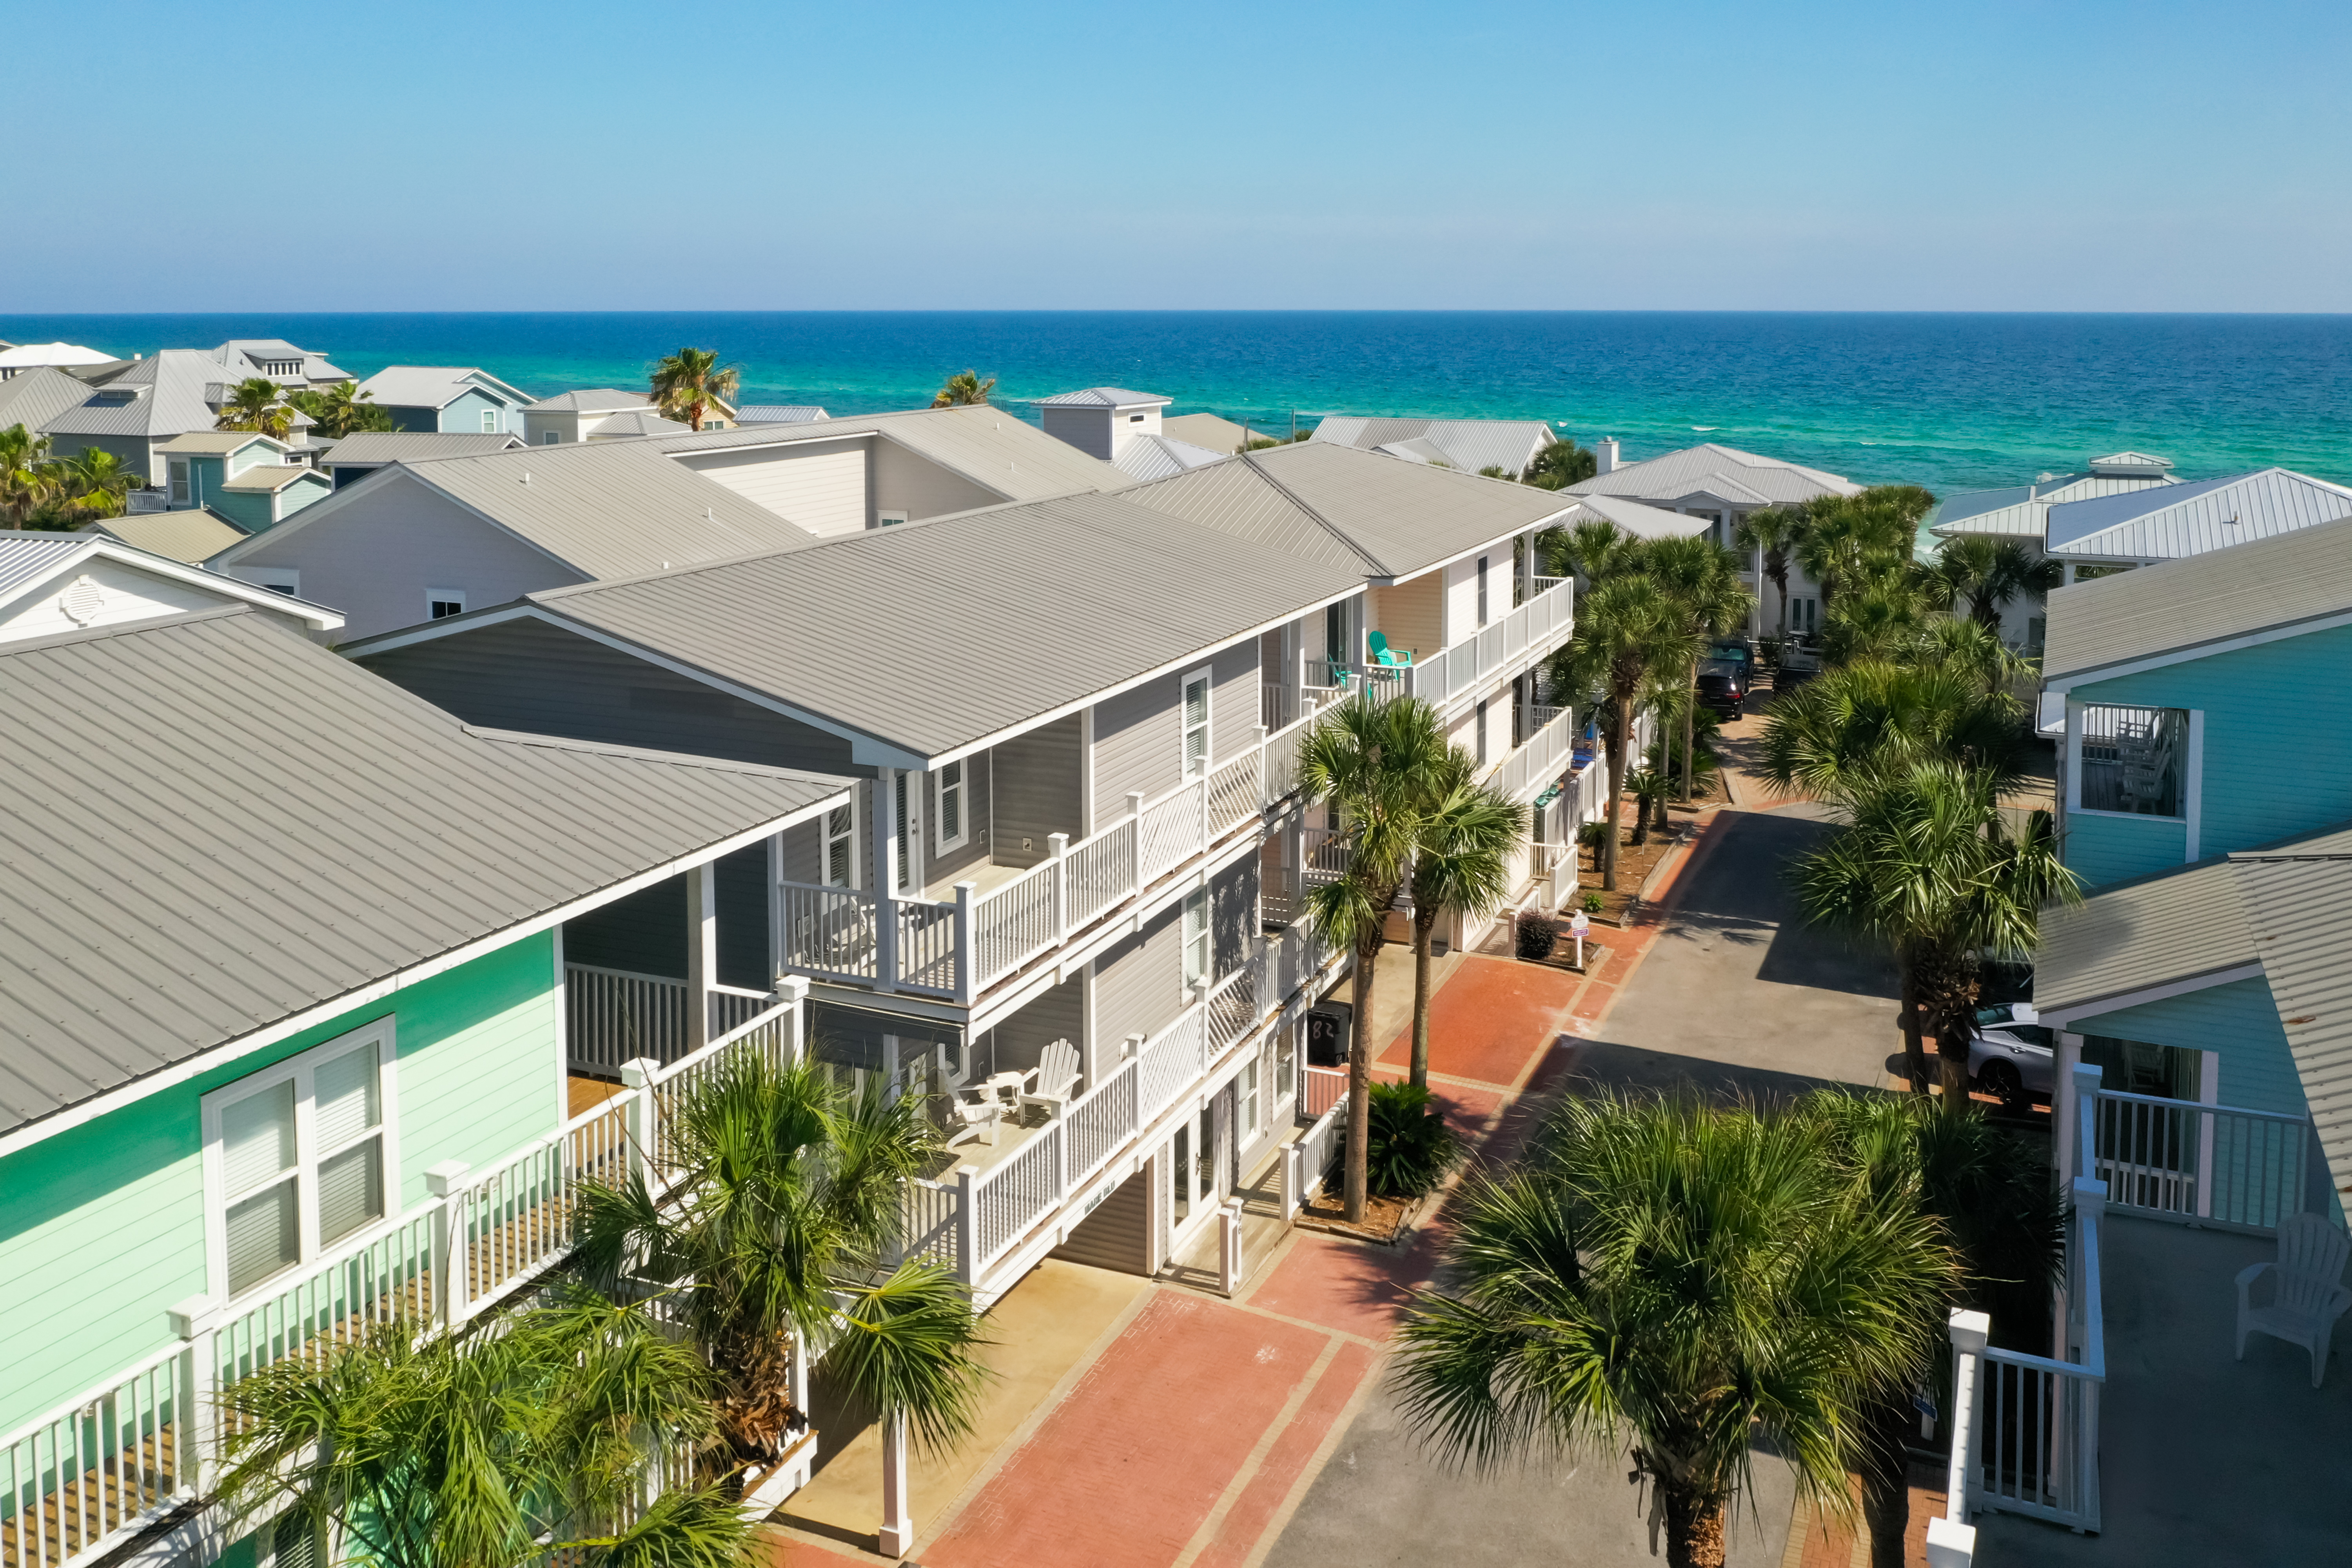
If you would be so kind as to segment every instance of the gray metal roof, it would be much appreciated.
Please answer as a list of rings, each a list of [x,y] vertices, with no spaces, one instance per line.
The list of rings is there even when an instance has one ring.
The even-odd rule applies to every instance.
[[[0,531],[0,603],[4,603],[24,585],[42,579],[71,559],[87,552],[91,539],[81,533],[9,530]]]
[[[2179,483],[2161,475],[2117,475],[2085,473],[2039,480],[2028,485],[1955,495],[1942,500],[1927,519],[1927,531],[1942,538],[1975,534],[2025,537],[2040,541],[2046,536],[2048,511],[2053,505]]]
[[[224,364],[210,353],[190,350],[163,350],[100,386],[87,391],[80,405],[56,416],[44,427],[52,434],[154,437],[168,437],[189,431],[212,429],[216,420],[217,394],[208,402],[208,392],[222,384]]]
[[[1693,537],[1708,531],[1714,526],[1711,519],[1684,515],[1616,497],[1587,496],[1576,498],[1572,510],[1559,520],[1556,526],[1567,528],[1589,519],[1607,521],[1627,533],[1644,539]]]
[[[744,405],[738,408],[736,415],[738,423],[743,425],[763,425],[811,423],[826,419],[828,416],[824,408],[820,405]]]
[[[171,511],[131,514],[89,524],[84,531],[109,536],[136,548],[188,564],[196,564],[242,541],[248,535],[207,509],[183,509]]]
[[[506,434],[416,432],[356,432],[335,442],[324,462],[331,467],[373,467],[397,461],[410,462],[488,454],[521,448],[525,444],[518,435]]]
[[[1738,506],[1790,505],[1826,495],[1853,495],[1864,488],[1841,476],[1711,443],[1632,463],[1567,488],[1569,495],[1608,495],[1645,501],[1673,502],[1708,494]]]
[[[239,375],[260,375],[269,374],[262,370],[263,362],[278,363],[299,359],[303,364],[297,377],[310,384],[332,384],[353,379],[349,374],[330,363],[321,353],[301,349],[282,339],[232,340],[211,353],[217,362],[233,367]]]
[[[380,405],[440,409],[470,391],[480,391],[520,407],[530,403],[527,395],[478,367],[394,365],[384,368],[358,384],[357,395],[368,395]]]
[[[445,711],[252,614],[232,610],[0,647],[0,704],[11,720],[0,774],[11,808],[0,816],[0,1131],[34,1121],[262,1028],[748,831],[826,806],[845,781],[765,768],[470,731]]]
[[[599,412],[622,410],[646,405],[651,400],[648,394],[607,388],[573,390],[530,404],[525,412]]]
[[[1163,395],[1115,387],[1096,387],[1053,395],[1037,401],[1040,406],[1084,406],[1110,408],[1170,405],[1173,400]]]
[[[2034,973],[2035,1005],[2045,1013],[2127,994],[2157,984],[2239,967],[2256,960],[2256,946],[2229,862],[2216,860],[2102,888],[2075,907],[2053,906],[2043,912]]]
[[[1551,437],[1550,426],[1541,421],[1459,420],[1330,416],[1318,422],[1309,441],[1342,445],[1368,450],[1402,448],[1404,454],[1425,461],[1435,458],[1474,474],[1487,467],[1501,467],[1518,477]]]
[[[1225,454],[1240,451],[1244,440],[1244,426],[1212,414],[1202,413],[1162,417],[1161,427],[1163,436]],[[1248,429],[1248,438],[1284,439],[1278,427]]]
[[[21,424],[35,432],[46,432],[56,417],[86,403],[92,394],[89,384],[62,371],[47,365],[25,370],[0,383],[0,429]]]
[[[1357,574],[1382,573],[1383,569],[1341,531],[1318,519],[1269,477],[1255,459],[1265,454],[1206,466],[1176,478],[1137,487],[1121,494],[1136,503],[1171,514],[1254,544],[1276,548],[1323,564],[1344,567]]]
[[[653,445],[674,456],[799,440],[835,440],[869,434],[881,437],[969,479],[1008,500],[1027,500],[1080,492],[1120,489],[1133,482],[1113,465],[1091,457],[1006,410],[982,405],[837,417],[800,428],[759,426],[666,437]]]
[[[2050,554],[2078,559],[2165,560],[2199,555],[2352,515],[2352,489],[2276,467],[2244,474],[2070,502],[2051,508],[2046,545]]]
[[[1409,577],[1489,542],[1549,521],[1574,503],[1564,494],[1327,443],[1307,442],[1254,452],[1156,484],[1135,498],[1145,504],[1249,537],[1267,540],[1321,560],[1330,554],[1324,536],[1336,537],[1353,550],[1370,576]],[[1252,470],[1290,504],[1289,520],[1265,498],[1236,494],[1234,481],[1224,477],[1228,467]]]
[[[212,563],[224,567],[270,542],[272,548],[370,497],[395,472],[439,491],[591,577],[615,578],[761,552],[798,548],[813,542],[815,537],[772,510],[664,457],[659,442],[614,441],[562,444],[394,466],[303,509],[283,523],[226,552]]]
[[[1166,516],[1121,497],[1083,496],[1008,506],[824,540],[809,548],[639,578],[541,591],[527,597],[550,615],[589,627],[921,757],[944,756],[1226,641],[1361,584],[1360,570],[1317,563]],[[425,635],[459,635],[472,617],[458,617]],[[363,658],[371,644],[362,640],[344,651]]]
[[[1143,436],[1130,437],[1122,443],[1114,462],[1120,470],[1139,481],[1163,478],[1223,460],[1227,455],[1170,437]]]
[[[2108,668],[2352,611],[2352,514],[2337,521],[2180,561],[2163,562],[2054,591],[2048,599],[2043,670],[2046,681],[2076,680]]]
[[[216,602],[250,604],[303,620],[318,630],[335,630],[345,623],[339,612],[249,583],[202,571],[192,563],[160,552],[152,552],[110,531],[113,525],[136,520],[120,519],[71,533],[28,531],[0,531],[0,605],[94,558],[103,558],[210,593]],[[201,511],[149,514],[162,518],[193,518],[209,515]],[[230,530],[233,538],[245,538],[241,531]]]
[[[289,444],[267,436],[249,431],[226,431],[207,429],[184,432],[160,445],[157,451],[175,455],[227,455],[257,443],[268,445],[275,452],[289,450]]]
[[[332,477],[304,464],[256,464],[224,480],[221,486],[222,489],[268,493],[273,493],[306,478],[331,487]]]
[[[2131,449],[2090,459],[2089,467],[2094,473],[2106,474],[2120,471],[2161,471],[2169,469],[2174,466],[2168,458]]]
[[[2231,857],[2242,900],[2259,942],[2264,975],[2286,1036],[2308,1107],[2335,1182],[2340,1188],[2352,1184],[2352,965],[2346,963],[2346,932],[2352,928],[2352,844],[2344,844],[2328,858],[2287,858],[2286,854]]]
[[[611,439],[656,435],[668,435],[691,432],[691,426],[685,422],[668,419],[643,407],[614,414],[594,425],[588,433],[591,439]]]

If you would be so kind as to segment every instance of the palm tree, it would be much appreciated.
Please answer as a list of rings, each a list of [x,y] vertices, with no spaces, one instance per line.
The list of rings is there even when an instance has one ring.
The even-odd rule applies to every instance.
[[[1759,552],[1763,575],[1774,584],[1779,603],[1779,636],[1784,642],[1787,637],[1790,565],[1808,527],[1805,513],[1796,509],[1769,508],[1749,513],[1738,522],[1734,538],[1739,548]]]
[[[1832,796],[1848,818],[1823,847],[1801,858],[1790,869],[1801,906],[1809,921],[1886,943],[1897,963],[1906,1028],[1906,1057],[1915,1090],[1926,1090],[1927,1070],[1921,1031],[1937,1037],[1944,1104],[1954,1110],[1967,1104],[1969,1048],[1980,992],[1983,957],[2021,958],[2033,952],[2042,909],[2053,901],[2079,902],[2077,879],[2060,861],[2048,812],[2033,811],[2020,832],[2011,833],[1999,806],[1995,779],[1985,771],[1938,759],[1921,763]]]
[[[997,382],[997,377],[981,378],[971,370],[949,376],[930,405],[935,408],[986,405]],[[1278,444],[1269,439],[1267,445]]]
[[[2063,1265],[2064,1206],[2045,1154],[2034,1141],[1994,1125],[1972,1109],[1961,1115],[1935,1114],[1920,1100],[1827,1089],[1801,1100],[1799,1113],[1820,1121],[1831,1133],[1832,1157],[1883,1197],[1911,1206],[1948,1238],[1963,1265],[1949,1294],[1916,1303],[1930,1326],[1942,1324],[1954,1306],[1987,1310],[1998,1325],[2042,1323]],[[1909,1511],[1906,1447],[1916,1429],[1911,1387],[1897,1384],[1879,1390],[1864,1422],[1867,1436],[1861,1467],[1864,1517],[1870,1534],[1873,1568],[1903,1568]]]
[[[285,401],[283,389],[274,381],[259,376],[242,379],[230,389],[216,420],[215,428],[226,431],[250,431],[284,441],[292,430],[296,410]]]
[[[359,392],[357,383],[348,380],[323,389],[300,389],[288,394],[287,401],[312,420],[314,427],[324,436],[337,440],[357,432],[388,432],[396,429],[396,421],[389,409],[373,403],[373,394]]]
[[[1401,1329],[1397,1377],[1407,1417],[1454,1460],[1490,1468],[1516,1456],[1580,1449],[1612,1457],[1630,1447],[1633,1472],[1656,1489],[1672,1568],[1721,1565],[1727,1513],[1749,1484],[1751,1443],[1765,1442],[1792,1468],[1801,1489],[1839,1512],[1850,1509],[1848,1473],[1862,1457],[1858,1416],[1873,1391],[1913,1380],[1930,1363],[1935,1331],[1916,1304],[1948,1292],[1957,1268],[1949,1248],[1911,1205],[1884,1198],[1838,1167],[1818,1121],[1698,1103],[1599,1096],[1563,1103],[1524,1171],[1499,1181],[1473,1178],[1450,1258],[1458,1288],[1419,1295]]]
[[[1580,576],[1588,589],[1610,579],[1639,570],[1648,544],[1604,519],[1590,519],[1567,529],[1546,529],[1537,540],[1552,576]]]
[[[1962,535],[1944,542],[1932,567],[1933,580],[1953,606],[1981,626],[1998,629],[2003,606],[2014,599],[2026,598],[2039,602],[2063,583],[2063,564],[2035,552],[2020,539],[1998,539],[1986,535]]]
[[[144,477],[128,470],[113,452],[89,446],[79,452],[47,464],[51,487],[66,520],[77,528],[85,522],[121,516],[129,490],[144,486]]]
[[[715,1429],[708,1397],[715,1379],[693,1346],[677,1341],[642,1311],[575,1289],[499,1325],[503,1331],[423,1337],[404,1320],[374,1325],[351,1342],[312,1341],[320,1353],[291,1355],[233,1384],[223,1394],[224,1501],[240,1521],[284,1512],[380,1568],[517,1568],[553,1559],[604,1568],[751,1568],[751,1528],[715,1477],[668,1490],[648,1506],[637,1505],[649,1454],[706,1449]]]
[[[1643,569],[1677,607],[1687,625],[1693,646],[1678,708],[1682,721],[1685,763],[1681,784],[1682,798],[1686,805],[1692,798],[1694,722],[1700,660],[1709,639],[1745,626],[1755,605],[1754,595],[1739,584],[1738,557],[1704,535],[1655,540],[1643,553]]]
[[[0,507],[6,509],[11,528],[23,529],[30,513],[44,502],[50,492],[51,479],[46,459],[51,438],[30,431],[20,423],[0,430]]]
[[[1553,689],[1565,692],[1596,691],[1610,710],[1607,834],[1603,841],[1602,888],[1615,889],[1620,800],[1627,777],[1626,756],[1636,701],[1654,670],[1683,668],[1696,654],[1698,645],[1684,612],[1647,575],[1625,575],[1604,580],[1581,601],[1570,642],[1553,656],[1550,675]]]
[[[1582,448],[1570,437],[1555,437],[1539,448],[1527,468],[1523,483],[1555,491],[1594,477],[1597,472],[1597,457],[1592,451]]]
[[[1346,1218],[1360,1221],[1366,1203],[1372,984],[1390,911],[1408,875],[1425,815],[1442,793],[1438,787],[1449,752],[1435,710],[1417,699],[1401,698],[1380,703],[1366,692],[1339,704],[1320,716],[1301,744],[1298,779],[1306,798],[1337,810],[1349,853],[1345,872],[1307,889],[1303,902],[1308,919],[1328,941],[1352,950],[1356,959],[1351,981],[1353,1011],[1343,1190]]]
[[[1509,859],[1528,837],[1527,811],[1506,796],[1475,782],[1478,766],[1467,752],[1455,746],[1441,765],[1443,788],[1419,822],[1409,883],[1413,910],[1414,997],[1410,1082],[1427,1087],[1432,952],[1434,930],[1446,910],[1457,911],[1470,921],[1482,920],[1501,906],[1509,890]]]
[[[900,1433],[909,1423],[920,1446],[940,1452],[970,1433],[982,1371],[972,1356],[979,1331],[970,1295],[945,1269],[927,1261],[892,1262],[902,1235],[902,1191],[939,1150],[917,1096],[893,1096],[877,1079],[851,1091],[812,1061],[780,1068],[749,1053],[730,1060],[688,1097],[666,1127],[681,1178],[657,1201],[642,1178],[583,1188],[578,1226],[580,1268],[588,1280],[616,1291],[634,1279],[667,1289],[679,1320],[719,1373],[719,1434],[742,1466],[772,1465],[806,1418],[791,1399],[793,1356],[818,1361]]]
[[[711,404],[734,398],[740,384],[740,370],[735,367],[719,368],[715,351],[686,347],[656,363],[650,374],[650,393],[661,416],[687,423],[692,430],[698,431]]]
[[[1858,588],[1868,580],[1904,571],[1915,556],[1916,526],[1936,500],[1930,493],[1916,486],[1883,486],[1867,489],[1852,497],[1822,497],[1804,505],[1805,528],[1793,551],[1798,563],[1821,589],[1822,612],[1829,614],[1838,594]]]
[[[1833,667],[1861,660],[1889,660],[1896,658],[1921,638],[1935,610],[1911,577],[1901,570],[1889,570],[1848,585],[1824,615],[1822,647],[1825,664]]]
[[[2021,710],[2006,693],[1989,688],[1966,662],[1941,658],[1904,664],[1866,660],[1832,668],[1775,702],[1763,731],[1759,766],[1766,778],[1782,789],[1801,788],[1817,796],[1834,797],[1924,761],[1949,760],[1987,774],[2002,794],[2017,785],[2025,757]]]

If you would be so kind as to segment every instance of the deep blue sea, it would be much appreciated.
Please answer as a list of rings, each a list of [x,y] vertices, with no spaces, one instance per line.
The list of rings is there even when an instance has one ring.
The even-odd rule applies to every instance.
[[[1916,481],[1940,492],[2011,484],[2126,447],[2167,455],[2186,478],[2278,464],[2352,483],[2352,316],[1481,312],[728,313],[0,316],[0,340],[67,340],[122,354],[274,335],[321,352],[361,377],[392,363],[478,364],[533,393],[641,384],[651,361],[683,345],[713,348],[741,372],[745,401],[821,404],[838,415],[920,405],[948,374],[969,368],[1000,379],[999,400],[1032,399],[1097,384],[1129,386],[1172,396],[1175,412],[1211,411],[1286,432],[1292,418],[1334,413],[1547,419],[1581,441],[1616,435],[1630,460],[1706,439],[1748,447],[1874,482]]]

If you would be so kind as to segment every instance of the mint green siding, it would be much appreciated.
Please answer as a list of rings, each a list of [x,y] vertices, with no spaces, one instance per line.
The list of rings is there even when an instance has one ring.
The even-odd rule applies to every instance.
[[[294,513],[332,493],[334,487],[333,479],[323,471],[313,476],[306,476],[277,493],[277,521],[282,521]]]
[[[484,391],[477,389],[468,391],[440,411],[439,429],[445,432],[478,434],[484,433],[482,416],[486,412],[496,415],[498,422],[491,429],[502,434],[509,429],[512,416],[504,401]]]
[[[205,505],[247,533],[261,532],[273,526],[272,496],[266,492],[217,489],[206,486]]]
[[[2202,989],[2161,1001],[2078,1020],[2066,1026],[2070,1031],[2221,1054],[2219,1097],[2221,1102],[2252,1110],[2301,1114],[2306,1110],[2301,1084],[2280,1019],[2265,981],[2256,978]]]
[[[2326,764],[2316,742],[2352,729],[2352,627],[2324,630],[2078,688],[2068,695],[2078,702],[2180,708],[2204,713],[2198,856],[2208,859],[2352,818],[2352,773]],[[2077,816],[2070,816],[2065,853],[2070,865],[2094,887],[2183,863],[2185,825],[2160,819]]]
[[[559,1125],[559,998],[552,933],[529,938],[208,1071],[0,1159],[0,1321],[8,1331],[0,1360],[0,1432],[14,1428],[169,1343],[167,1309],[207,1290],[200,1099],[204,1094],[389,1014],[396,1019],[397,1208],[409,1208],[425,1197],[424,1170],[446,1159],[482,1167]]]

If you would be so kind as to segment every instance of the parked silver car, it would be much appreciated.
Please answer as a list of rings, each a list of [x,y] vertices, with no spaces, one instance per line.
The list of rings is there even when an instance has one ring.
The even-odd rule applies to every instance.
[[[2047,1100],[2054,1087],[2054,1058],[2053,1030],[2039,1025],[2032,1004],[2020,1003],[1980,1009],[1970,1044],[1969,1070],[1975,1087],[1998,1098],[2011,1112],[2026,1110],[2036,1094]]]

